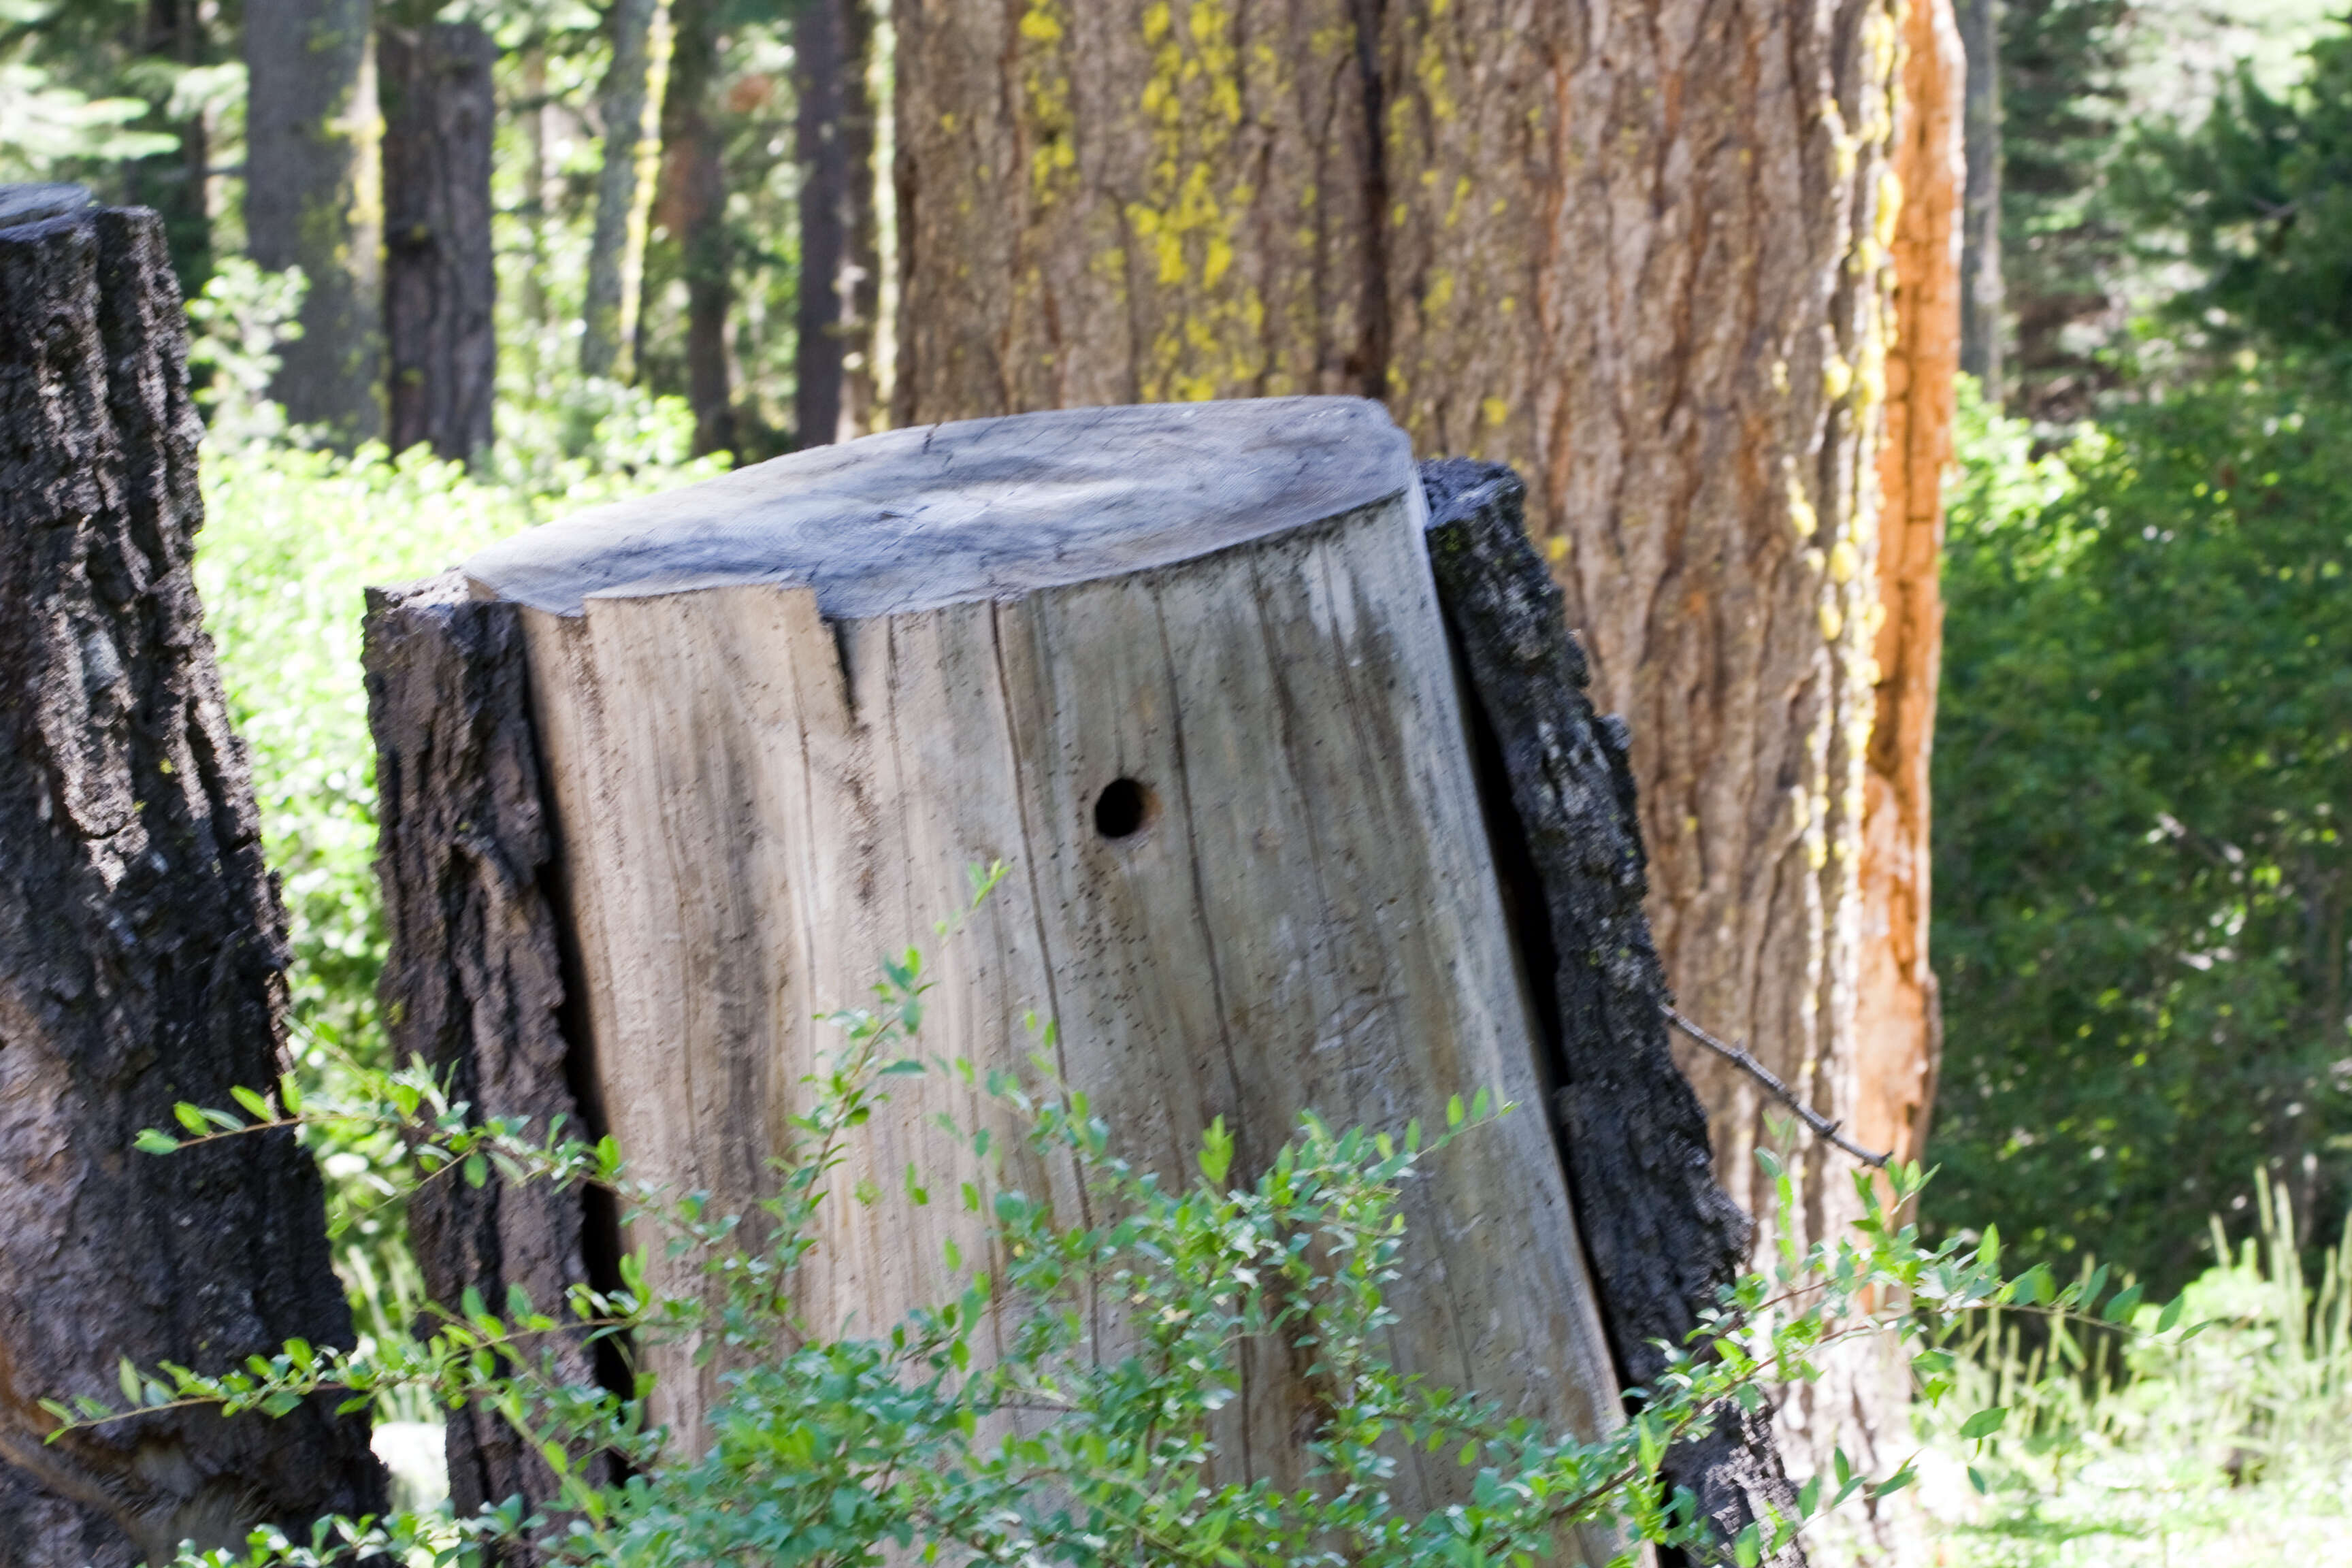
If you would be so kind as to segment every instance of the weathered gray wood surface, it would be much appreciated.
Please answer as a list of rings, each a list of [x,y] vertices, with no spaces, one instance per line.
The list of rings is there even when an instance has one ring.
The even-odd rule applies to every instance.
[[[349,1345],[351,1319],[329,1262],[320,1183],[310,1157],[283,1134],[232,1140],[159,1160],[131,1152],[141,1127],[170,1124],[175,1100],[226,1106],[231,1086],[269,1087],[281,1068],[283,916],[262,858],[255,805],[190,576],[193,535],[201,519],[179,298],[153,214],[84,210],[52,195],[12,208],[47,216],[0,230],[0,1564],[9,1568],[110,1568],[168,1557],[182,1537],[225,1545],[264,1521],[299,1530],[320,1512],[381,1510],[384,1492],[363,1417],[336,1418],[324,1397],[276,1422],[156,1412],[46,1447],[42,1396],[119,1398],[118,1358],[221,1371],[291,1337]]]
[[[378,742],[379,858],[391,957],[382,982],[383,1015],[395,1058],[429,1062],[472,1109],[474,1119],[528,1117],[528,1134],[543,1138],[561,1118],[576,1137],[585,1131],[570,1081],[562,1011],[565,992],[558,927],[549,889],[554,848],[530,721],[520,612],[510,605],[470,601],[455,572],[408,588],[370,592],[364,651],[371,727]],[[409,1233],[431,1300],[453,1306],[471,1286],[499,1311],[515,1286],[540,1310],[564,1319],[567,1291],[586,1280],[583,1194],[543,1184],[512,1187],[494,1173],[480,1189],[453,1179],[425,1184],[408,1203]],[[461,1516],[517,1495],[541,1504],[556,1496],[554,1478],[534,1447],[497,1413],[473,1407],[446,1415],[451,1498]],[[552,1338],[545,1371],[565,1385],[593,1384],[596,1373],[585,1346]],[[529,1553],[509,1547],[507,1562],[529,1562]]]
[[[1191,465],[1291,503],[1216,522],[1228,558],[1149,567],[1126,582],[1083,582],[1116,552],[1080,535],[1054,549],[981,531],[926,592],[868,539],[839,536],[858,504],[900,512],[881,525],[900,551],[921,508],[891,503],[882,477],[796,460],[808,492],[776,499],[778,469],[669,498],[653,529],[610,512],[570,538],[530,538],[473,566],[572,616],[524,611],[538,663],[541,738],[586,879],[565,906],[591,982],[572,1009],[574,1042],[637,1040],[612,1079],[680,1183],[757,1190],[755,1122],[824,1040],[806,1015],[854,994],[872,958],[956,900],[954,846],[978,858],[1045,845],[966,940],[944,951],[934,1028],[1003,1041],[1033,1004],[1083,1036],[1080,1068],[1130,1077],[1119,1121],[1175,1163],[1200,1119],[1251,1098],[1330,1107],[1328,1082],[1383,1068],[1347,1043],[1395,1038],[1382,1010],[1428,974],[1380,973],[1380,943],[1356,939],[1263,986],[1265,945],[1233,934],[1308,889],[1317,912],[1381,908],[1360,840],[1327,827],[1364,815],[1389,738],[1327,744],[1370,678],[1361,654],[1330,659],[1336,584],[1357,584],[1362,563],[1328,570],[1353,520],[1315,527],[1317,507],[1390,488],[1413,506],[1386,453],[1350,466],[1331,457],[1364,432],[1350,406],[1335,415],[1275,477]],[[1509,470],[1456,461],[1421,466],[1427,546],[1467,702],[1453,755],[1475,755],[1495,885],[1527,976],[1529,1057],[1555,1142],[1514,1155],[1563,1168],[1614,1364],[1612,1387],[1644,1381],[1738,1268],[1747,1221],[1711,1180],[1703,1116],[1664,1046],[1661,977],[1642,912],[1643,857],[1619,728],[1591,712],[1580,653],[1520,522]],[[405,604],[379,600],[372,649],[414,640],[400,662],[446,669],[383,707],[440,805],[402,816],[416,846],[467,844],[388,873],[407,986],[430,991],[480,921],[437,892],[467,855],[537,868],[539,827],[524,825],[512,737],[526,700],[502,603],[451,607],[446,579]],[[1790,1496],[1767,1433],[1729,1411],[1718,1431],[1670,1455],[1668,1470],[1728,1532]],[[834,1237],[857,1252],[825,1289],[868,1313],[919,1294],[942,1232],[898,1215],[885,1234]],[[1145,832],[1120,845],[1087,832],[1087,781],[1158,769],[1187,784]],[[937,496],[950,535],[1055,504],[1034,470],[1005,503],[1018,464],[970,472],[980,497]],[[1181,485],[1146,498],[1164,557],[1182,552]],[[922,1135],[902,1124],[867,1170],[887,1191]],[[927,487],[962,458],[916,435]],[[683,535],[698,595],[661,556],[664,528]],[[1285,1031],[1316,1042],[1297,1062],[1249,1048]],[[1251,712],[1282,713],[1286,737],[1253,745]],[[1256,1421],[1225,1435],[1233,1451],[1283,1436]],[[900,612],[832,624],[826,599]],[[1284,1124],[1272,1114],[1249,1123],[1256,1158]],[[544,903],[506,899],[530,927],[557,919]],[[488,949],[551,943],[501,924]],[[1226,645],[1267,650],[1243,679]],[[476,1026],[465,1049],[496,1050],[498,1029]],[[1091,415],[1064,427],[1133,432]],[[532,1053],[543,1095],[558,1074]],[[1010,432],[979,428],[1000,458]],[[1396,557],[1377,581],[1413,576]]]
[[[553,797],[600,1098],[637,1172],[746,1213],[766,1191],[777,1131],[832,1036],[814,1016],[857,1001],[879,955],[916,940],[962,900],[967,866],[1003,858],[1014,873],[962,935],[938,947],[927,1048],[1009,1068],[1029,1051],[1025,1012],[1059,1019],[1058,1066],[1145,1163],[1181,1174],[1212,1117],[1235,1130],[1242,1172],[1269,1159],[1302,1111],[1394,1129],[1479,1086],[1535,1102],[1538,1040],[1486,840],[1455,679],[1421,535],[1422,495],[1405,443],[1373,405],[1337,399],[1054,415],[906,433],[794,458],[499,548],[467,565],[478,589],[524,600],[533,699]],[[1407,1198],[1412,1241],[1392,1350],[1402,1366],[1496,1396],[1514,1411],[1591,1432],[1618,1419],[1618,1389],[1549,1125],[1524,1113],[1454,1147]],[[803,1301],[812,1319],[873,1331],[950,1289],[940,1243],[977,1255],[976,1221],[891,1198],[834,1211]],[[950,1192],[971,1157],[928,1125],[937,1112],[993,1120],[953,1079],[907,1079],[844,1175],[898,1194],[909,1160]],[[1309,1395],[1287,1363],[1252,1363],[1219,1466],[1290,1481]],[[656,1414],[690,1447],[718,1372],[662,1350]],[[1124,778],[1152,802],[1142,829],[1113,839],[1097,828],[1097,798]],[[1397,1481],[1404,1499],[1431,1503],[1460,1483],[1452,1460],[1409,1457]],[[1006,1178],[1078,1212],[1072,1171],[1015,1163]]]
[[[1457,459],[1423,464],[1432,565],[1467,682],[1486,784],[1498,864],[1513,890],[1514,920],[1536,989],[1549,1102],[1612,1348],[1626,1386],[1648,1386],[1666,1364],[1658,1342],[1681,1345],[1745,1267],[1750,1222],[1716,1183],[1704,1111],[1669,1052],[1663,1011],[1670,997],[1643,912],[1644,859],[1622,725],[1592,710],[1584,657],[1566,624],[1559,592],[1525,533],[1523,483],[1504,465]],[[1664,1470],[1670,1485],[1688,1487],[1727,1539],[1754,1520],[1793,1516],[1795,1499],[1765,1422],[1727,1405],[1707,1434],[1670,1452]],[[1804,1559],[1793,1543],[1770,1561],[1792,1568]]]

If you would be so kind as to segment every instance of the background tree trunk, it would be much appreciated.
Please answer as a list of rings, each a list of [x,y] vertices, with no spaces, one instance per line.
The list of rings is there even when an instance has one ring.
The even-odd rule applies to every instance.
[[[1851,1119],[1865,1092],[1854,1032],[1863,933],[1860,859],[1877,631],[1878,486],[1897,217],[1888,161],[1902,37],[1889,0],[1734,6],[1724,0],[1197,0],[1171,6],[1043,1],[1013,11],[908,0],[896,8],[904,319],[898,384],[901,423],[1088,402],[1376,388],[1421,448],[1511,460],[1528,476],[1528,510],[1592,662],[1595,701],[1630,720],[1659,951],[1685,1012],[1747,1044],[1833,1118]],[[1754,1162],[1769,1108],[1733,1068],[1690,1060],[1727,1185],[1751,1210],[1771,1206]],[[1907,1436],[1885,1394],[1830,1394],[1786,1412],[1823,1451],[1840,1424],[1850,1449]],[[1801,1229],[1820,1235],[1850,1212],[1847,1182],[1800,1145]]]
[[[667,62],[656,18],[661,0],[611,0],[605,22],[613,53],[598,98],[602,141],[594,217],[589,254],[582,360],[583,373],[595,377],[626,373],[621,353],[634,340],[638,279],[630,256],[642,254],[644,240],[644,150],[652,142],[646,114]]]
[[[796,359],[796,442],[803,447],[849,439],[866,432],[872,415],[874,330],[878,294],[877,237],[871,174],[875,147],[874,110],[867,79],[875,26],[866,0],[807,0],[794,15],[793,37],[797,102],[796,153],[803,174],[800,193],[801,247]]]
[[[1961,323],[1960,369],[1979,379],[1986,396],[1997,404],[2002,395],[2004,307],[2000,241],[2001,124],[2000,78],[2000,0],[1957,0],[1958,26],[1965,54],[1965,188],[1960,301]]]
[[[199,107],[167,125],[180,142],[177,151],[124,164],[127,205],[151,206],[162,215],[176,275],[184,295],[198,292],[212,275],[214,263],[210,193],[211,129],[206,110]],[[183,68],[208,66],[216,62],[212,14],[201,0],[147,0],[143,12],[140,52]]]
[[[698,456],[734,447],[734,428],[727,334],[732,298],[721,127],[717,123],[715,96],[722,68],[719,0],[676,0],[672,6],[673,45],[661,111],[662,174],[654,218],[679,242],[688,293],[687,395],[697,422],[693,451]],[[648,313],[640,309],[639,332]]]
[[[386,221],[384,290],[390,446],[395,453],[425,442],[442,458],[467,460],[491,444],[497,354],[491,184],[495,47],[486,30],[473,23],[427,23],[420,26],[385,26],[378,30],[379,84],[385,114],[383,158]]]
[[[309,284],[299,316],[301,336],[284,344],[272,392],[297,423],[320,425],[344,444],[376,437],[383,429],[379,392],[378,233],[372,134],[376,111],[368,64],[373,0],[247,0],[244,33],[248,79],[245,211],[248,255],[265,269],[301,268]]]
[[[105,211],[13,227],[0,216],[0,422],[9,456],[0,507],[0,1563],[10,1568],[116,1568],[169,1558],[180,1539],[228,1546],[266,1521],[299,1532],[319,1513],[381,1510],[385,1496],[363,1418],[337,1418],[324,1396],[278,1420],[222,1421],[199,1410],[148,1414],[47,1446],[39,1398],[91,1395],[119,1403],[118,1358],[222,1372],[294,1336],[348,1347],[351,1318],[329,1261],[320,1181],[308,1155],[283,1133],[231,1140],[160,1159],[131,1152],[139,1129],[172,1125],[174,1101],[224,1106],[234,1085],[268,1089],[281,1069],[284,919],[261,854],[257,811],[190,576],[199,426],[187,396],[182,306],[154,215]]]

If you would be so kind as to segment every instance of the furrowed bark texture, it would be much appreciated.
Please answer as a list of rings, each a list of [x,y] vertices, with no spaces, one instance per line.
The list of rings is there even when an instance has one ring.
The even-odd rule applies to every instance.
[[[555,854],[531,728],[520,615],[512,605],[467,601],[462,579],[454,573],[404,588],[370,591],[364,656],[372,730],[377,741],[381,876],[391,937],[382,1007],[395,1056],[452,1072],[453,1098],[469,1102],[476,1119],[525,1117],[530,1135],[543,1138],[559,1120],[582,1127],[570,1081],[561,1010],[565,994],[556,921],[547,887]],[[581,1197],[543,1184],[513,1188],[494,1173],[480,1189],[453,1179],[426,1184],[409,1202],[409,1232],[431,1300],[454,1303],[471,1286],[500,1312],[511,1289],[521,1288],[538,1310],[561,1316],[568,1290],[587,1279]],[[446,1446],[452,1499],[460,1515],[519,1494],[536,1506],[555,1500],[557,1483],[535,1448],[495,1412],[474,1407],[447,1415]],[[550,1343],[548,1371],[565,1385],[593,1384],[596,1372],[586,1346],[562,1339]],[[533,1560],[509,1550],[508,1563]]]
[[[1705,1113],[1670,1052],[1662,1008],[1669,996],[1643,910],[1644,860],[1622,726],[1594,714],[1584,658],[1562,615],[1559,592],[1525,533],[1523,482],[1506,466],[1454,459],[1423,464],[1432,566],[1480,731],[1491,826],[1545,1032],[1549,1103],[1618,1369],[1627,1386],[1647,1385],[1667,1364],[1657,1342],[1681,1345],[1742,1269],[1752,1226],[1714,1179]],[[1727,1540],[1751,1521],[1793,1514],[1795,1499],[1766,1426],[1727,1405],[1709,1435],[1673,1450],[1665,1467],[1670,1486],[1688,1486]],[[1772,1561],[1801,1563],[1793,1545]]]
[[[875,23],[866,0],[812,0],[795,13],[793,36],[798,110],[796,154],[803,173],[800,204],[802,241],[796,361],[796,441],[804,447],[865,435],[873,412],[873,335],[879,296],[872,169],[875,143],[874,105],[866,79]]]
[[[634,336],[635,277],[629,258],[643,244],[641,160],[648,138],[647,110],[656,72],[656,24],[659,0],[612,0],[604,19],[613,54],[597,97],[602,131],[596,205],[589,253],[581,354],[583,374],[600,376],[625,372],[620,356]]]
[[[257,265],[275,271],[299,266],[308,284],[299,315],[302,335],[284,344],[272,392],[297,423],[321,425],[348,445],[381,435],[378,229],[367,216],[375,205],[371,127],[376,111],[368,64],[373,0],[250,0],[243,28],[248,79],[245,211],[248,253]]]
[[[430,23],[416,27],[387,26],[378,31],[379,79],[385,115],[383,162],[386,210],[384,290],[390,446],[396,453],[422,442],[445,459],[466,460],[491,444],[496,359],[494,259],[492,247],[491,142],[496,109],[492,75],[497,51],[488,33],[476,23]]]
[[[1658,950],[1687,1013],[1747,1045],[1831,1117],[1851,1121],[1864,1093],[1854,1031],[1863,919],[1859,868],[1877,628],[1877,496],[1896,205],[1887,159],[1902,38],[1892,0],[1737,5],[1727,0],[1120,0],[985,7],[909,0],[897,8],[903,315],[897,415],[902,424],[1078,403],[1366,388],[1383,396],[1419,449],[1510,461],[1528,477],[1528,511],[1591,662],[1595,704],[1630,721]],[[1687,1057],[1729,1192],[1752,1211],[1771,1206],[1755,1163],[1770,1106],[1735,1068]],[[1904,1437],[1883,1401],[1820,1389],[1786,1411],[1824,1458],[1841,1424],[1850,1453]],[[1843,1173],[1800,1143],[1801,1230],[1820,1236],[1853,1212]]]
[[[1874,650],[1874,709],[1866,761],[1862,852],[1863,939],[1856,1027],[1856,1093],[1847,1133],[1864,1146],[1913,1161],[1923,1154],[1940,1047],[1940,1016],[1927,942],[1929,899],[1929,769],[1943,624],[1938,576],[1943,528],[1942,481],[1950,459],[1962,320],[1960,258],[1965,62],[1948,0],[1911,0],[1905,12],[1904,90],[1899,99],[1893,164],[1904,194],[1893,247],[1896,281],[1887,369],[1886,427],[1878,464],[1884,509],[1877,570],[1881,617]]]
[[[265,1521],[299,1531],[320,1512],[381,1510],[385,1496],[363,1418],[336,1418],[324,1396],[276,1421],[182,1411],[144,1415],[44,1446],[54,1421],[36,1402],[86,1394],[120,1404],[119,1358],[222,1372],[292,1337],[348,1347],[351,1319],[328,1257],[321,1184],[310,1158],[283,1133],[232,1139],[158,1159],[132,1152],[141,1128],[172,1125],[175,1101],[226,1107],[236,1085],[268,1089],[282,1068],[283,915],[263,858],[255,805],[191,578],[199,425],[187,395],[182,307],[154,214],[107,211],[0,229],[0,1563],[9,1568],[107,1568],[169,1558],[180,1539],[226,1546]]]

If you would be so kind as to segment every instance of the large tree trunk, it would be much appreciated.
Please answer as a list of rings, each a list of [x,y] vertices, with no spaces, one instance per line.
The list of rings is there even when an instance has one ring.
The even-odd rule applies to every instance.
[[[2000,0],[1957,0],[1958,24],[1966,58],[1964,242],[1961,264],[1961,369],[1979,379],[1985,395],[1997,404],[2002,396],[2004,313],[2000,243],[2001,124],[2000,78]]]
[[[583,374],[601,376],[627,374],[621,354],[634,341],[639,269],[642,258],[650,182],[646,176],[645,151],[652,142],[647,111],[666,64],[666,39],[658,24],[659,0],[612,0],[604,20],[613,54],[597,99],[602,132],[596,201],[589,256],[581,363]]]
[[[1831,1116],[1850,1120],[1869,1091],[1854,1034],[1864,914],[1859,876],[1877,618],[1877,489],[1896,217],[1887,161],[1902,37],[1889,0],[1734,6],[1724,0],[1268,0],[995,8],[909,0],[897,6],[903,315],[897,412],[904,423],[1080,403],[1364,388],[1384,395],[1420,448],[1510,459],[1528,475],[1530,528],[1545,542],[1592,664],[1597,701],[1630,719],[1660,953],[1686,1012],[1746,1043]],[[1750,1209],[1770,1205],[1754,1160],[1771,1107],[1746,1079],[1710,1058],[1687,1063],[1708,1110],[1723,1179]],[[1906,1436],[1885,1399],[1798,1404],[1822,1453],[1841,1425],[1849,1448]],[[1852,1211],[1845,1174],[1800,1147],[1801,1232],[1822,1235]]]
[[[873,411],[873,348],[878,285],[872,168],[875,147],[874,110],[866,79],[875,27],[867,0],[809,0],[795,14],[793,33],[797,103],[796,153],[803,175],[800,192],[801,247],[796,350],[795,437],[799,447],[820,445],[864,435]]]
[[[484,27],[472,23],[428,23],[419,26],[386,26],[378,31],[379,83],[385,116],[383,164],[386,218],[384,290],[390,447],[396,453],[422,442],[445,459],[468,460],[491,444],[497,354],[491,184],[495,46]]]
[[[379,231],[368,216],[376,206],[372,132],[376,111],[368,64],[373,0],[247,0],[244,25],[247,112],[245,213],[247,250],[256,264],[272,270],[300,267],[309,284],[299,315],[301,335],[284,345],[272,392],[294,422],[320,426],[343,445],[378,437],[383,427],[379,389]]]
[[[0,211],[0,421],[9,458],[0,510],[0,1563],[9,1568],[112,1568],[168,1560],[183,1537],[226,1547],[264,1521],[300,1532],[320,1513],[381,1510],[384,1489],[363,1418],[338,1418],[323,1395],[277,1422],[184,1411],[146,1414],[47,1445],[42,1397],[119,1399],[118,1359],[223,1372],[291,1338],[349,1346],[351,1317],[330,1266],[320,1177],[288,1133],[228,1140],[158,1160],[131,1151],[141,1128],[170,1125],[176,1100],[226,1106],[236,1085],[268,1089],[281,1069],[284,921],[262,854],[255,803],[189,574],[193,535],[201,520],[181,310],[157,218],[144,212],[68,213],[20,227]]]
[[[675,36],[661,112],[662,175],[654,217],[678,242],[688,295],[687,395],[695,417],[695,455],[733,449],[734,437],[730,361],[726,335],[731,307],[731,259],[727,229],[723,137],[716,118],[715,96],[722,68],[719,0],[676,0],[671,8]],[[647,312],[640,309],[638,331],[643,332]]]

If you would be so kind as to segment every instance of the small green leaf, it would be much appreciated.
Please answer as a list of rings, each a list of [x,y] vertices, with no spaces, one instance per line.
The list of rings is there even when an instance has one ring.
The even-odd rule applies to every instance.
[[[142,1379],[135,1366],[127,1356],[120,1361],[118,1367],[118,1381],[126,1399],[135,1405],[142,1402]]]
[[[1213,1120],[1202,1137],[1202,1147],[1198,1158],[1199,1166],[1207,1183],[1213,1187],[1222,1184],[1230,1168],[1234,1142],[1226,1129],[1223,1117],[1220,1115]]]
[[[1773,1151],[1759,1147],[1756,1152],[1757,1161],[1769,1178],[1777,1181],[1784,1173],[1785,1167],[1782,1162]]]
[[[485,1186],[489,1175],[488,1161],[480,1152],[467,1155],[464,1163],[464,1177],[469,1186],[478,1189]]]
[[[265,1121],[273,1120],[274,1114],[267,1100],[252,1089],[243,1086],[231,1087],[230,1094],[238,1103],[257,1118]]]
[[[2178,1324],[2186,1306],[2186,1294],[2177,1297],[2165,1307],[2159,1317],[2157,1331],[2160,1333],[2169,1331]]]
[[[201,1110],[192,1103],[179,1102],[173,1108],[173,1115],[183,1127],[192,1133],[201,1136],[207,1132],[208,1125]]]
[[[1967,1440],[1979,1440],[2000,1431],[2005,1421],[2008,1408],[1996,1406],[1979,1411],[1965,1421],[1960,1429],[1960,1436]]]
[[[179,1147],[178,1141],[172,1135],[161,1130],[151,1128],[141,1131],[134,1142],[134,1147],[141,1152],[156,1155],[169,1154],[176,1152]]]
[[[2144,1295],[2144,1286],[2137,1283],[2118,1292],[2101,1314],[2105,1321],[2117,1323],[2127,1322]]]
[[[1979,1495],[1987,1495],[1990,1490],[1989,1483],[1981,1473],[1973,1467],[1968,1467],[1967,1473],[1969,1482],[1976,1492]]]
[[[1734,1552],[1740,1568],[1759,1568],[1762,1556],[1761,1533],[1758,1523],[1750,1521],[1734,1540]]]
[[[1459,1129],[1463,1124],[1466,1116],[1465,1105],[1461,1097],[1457,1094],[1449,1099],[1446,1112],[1448,1129]]]

